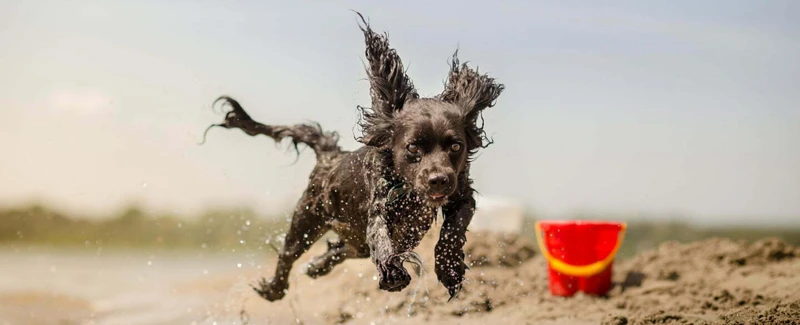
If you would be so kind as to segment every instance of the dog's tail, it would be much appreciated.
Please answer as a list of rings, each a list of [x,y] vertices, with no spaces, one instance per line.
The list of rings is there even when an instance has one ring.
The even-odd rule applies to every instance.
[[[226,106],[231,109],[226,113],[224,121],[219,124],[213,124],[206,129],[206,134],[212,127],[223,127],[228,129],[237,128],[243,131],[250,136],[265,135],[273,139],[277,142],[281,142],[285,138],[291,138],[295,150],[299,153],[297,145],[302,143],[312,148],[319,158],[323,153],[340,152],[341,150],[337,143],[339,138],[337,132],[324,132],[319,124],[298,124],[291,126],[282,126],[266,125],[255,121],[248,115],[237,101],[228,96],[222,96],[215,100],[213,106],[223,100],[223,107]],[[202,139],[205,143],[205,132]]]

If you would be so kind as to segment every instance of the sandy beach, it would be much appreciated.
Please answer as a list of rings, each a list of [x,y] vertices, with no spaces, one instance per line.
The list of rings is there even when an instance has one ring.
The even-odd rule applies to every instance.
[[[531,242],[509,235],[471,233],[466,251],[471,269],[467,274],[467,281],[459,297],[448,303],[446,290],[438,284],[432,270],[431,251],[436,239],[434,230],[417,250],[426,262],[422,276],[414,279],[409,287],[400,293],[387,293],[377,289],[377,272],[368,260],[349,260],[327,276],[314,280],[302,274],[302,263],[325,249],[319,244],[299,261],[293,273],[289,292],[283,300],[271,303],[256,296],[249,287],[261,274],[272,273],[273,261],[260,252],[207,253],[203,252],[164,252],[157,254],[135,252],[72,252],[37,250],[7,250],[2,253],[3,267],[0,271],[0,324],[391,324],[486,324],[490,323],[527,324],[799,324],[800,322],[800,250],[775,239],[764,239],[751,244],[723,239],[713,239],[684,244],[668,242],[653,250],[619,260],[614,267],[614,286],[607,297],[579,295],[569,298],[552,297],[548,294],[546,263]]]

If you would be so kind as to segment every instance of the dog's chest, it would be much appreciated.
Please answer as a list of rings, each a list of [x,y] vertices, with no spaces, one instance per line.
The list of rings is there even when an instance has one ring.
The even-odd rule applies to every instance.
[[[403,206],[396,206],[390,214],[391,239],[398,250],[403,252],[413,250],[419,243],[430,228],[437,215],[437,210],[428,206],[420,205],[407,205]]]

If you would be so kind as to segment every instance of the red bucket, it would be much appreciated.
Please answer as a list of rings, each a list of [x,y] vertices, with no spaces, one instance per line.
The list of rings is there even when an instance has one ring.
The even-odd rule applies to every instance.
[[[599,221],[541,221],[536,223],[536,234],[540,250],[548,262],[549,288],[552,295],[561,296],[572,296],[578,291],[593,295],[605,295],[611,287],[612,266],[617,251],[623,240],[626,223]]]

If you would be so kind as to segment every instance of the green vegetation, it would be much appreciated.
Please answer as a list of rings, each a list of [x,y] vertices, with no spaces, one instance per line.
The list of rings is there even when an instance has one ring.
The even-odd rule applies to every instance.
[[[95,219],[78,218],[37,205],[27,207],[0,209],[0,247],[30,245],[75,248],[83,247],[88,248],[154,248],[177,249],[192,248],[217,250],[236,247],[263,248],[267,240],[275,241],[288,227],[288,222],[282,218],[268,221],[258,217],[251,209],[221,209],[207,212],[191,218],[183,218],[173,215],[161,215],[149,214],[136,207],[130,207],[118,215]]]
[[[151,214],[135,207],[130,207],[117,215],[94,219],[88,219],[66,214],[38,205],[13,208],[0,208],[0,247],[47,246],[94,249],[98,248],[189,249],[206,249],[214,251],[241,248],[255,249],[271,252],[267,242],[274,242],[276,247],[281,247],[280,238],[289,226],[286,218],[265,218],[248,209],[220,209],[189,217]],[[656,222],[633,221],[629,220],[624,243],[619,252],[621,258],[631,256],[637,252],[655,247],[665,241],[672,240],[687,242],[712,237],[725,237],[750,241],[766,237],[777,237],[793,245],[800,246],[800,227],[772,229],[748,227],[698,227],[682,221]],[[528,218],[523,226],[524,234],[534,240],[534,218]],[[580,219],[595,219],[582,215]]]

